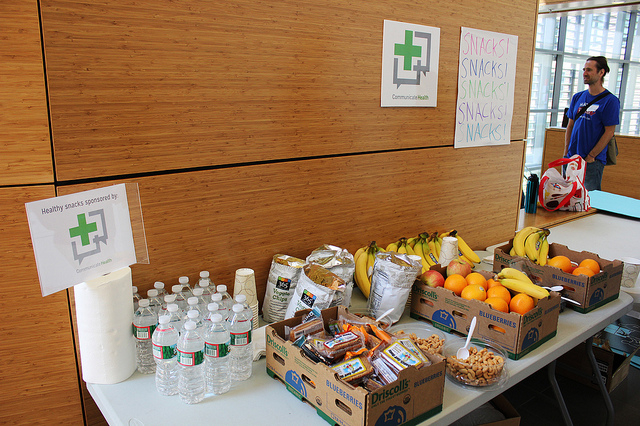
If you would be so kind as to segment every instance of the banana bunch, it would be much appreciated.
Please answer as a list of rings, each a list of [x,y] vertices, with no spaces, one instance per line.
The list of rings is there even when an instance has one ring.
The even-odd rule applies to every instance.
[[[385,251],[391,251],[399,253],[405,253],[411,255],[416,255],[420,257],[422,265],[422,273],[426,272],[432,266],[438,264],[437,257],[431,248],[433,245],[435,251],[434,243],[429,244],[429,234],[425,232],[414,237],[408,238],[401,238],[397,241],[391,243],[386,247]]]
[[[457,238],[458,242],[458,250],[459,258],[467,262],[473,267],[475,263],[480,263],[481,259],[479,257],[470,247],[465,241],[458,233],[455,229],[447,232],[442,233],[439,235],[440,241],[443,237],[448,236]]]
[[[367,299],[369,298],[371,286],[371,279],[373,272],[373,268],[375,260],[375,254],[383,250],[377,246],[376,242],[372,241],[369,245],[359,248],[354,255],[355,269],[354,279],[356,284]]]
[[[532,226],[528,226],[517,232],[513,240],[513,246],[510,252],[511,255],[525,257],[538,264],[543,266],[546,265],[548,259],[549,247],[548,237],[551,232],[545,228],[539,228]]]
[[[549,292],[545,289],[533,283],[529,277],[523,272],[513,268],[505,267],[496,276],[496,280],[501,284],[508,289],[518,293],[524,293],[536,299],[542,299],[549,296]]]

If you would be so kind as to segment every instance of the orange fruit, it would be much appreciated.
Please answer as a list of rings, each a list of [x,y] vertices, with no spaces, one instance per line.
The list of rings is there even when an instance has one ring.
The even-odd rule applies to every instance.
[[[469,300],[473,299],[483,301],[485,301],[486,297],[486,290],[482,285],[478,284],[472,284],[466,286],[462,291],[460,296],[465,299]]]
[[[472,272],[465,277],[466,280],[468,285],[481,285],[486,291],[488,288],[488,284],[486,279],[483,275],[478,272]]]
[[[503,299],[499,297],[490,297],[485,300],[485,303],[487,303],[493,307],[495,309],[502,312],[507,313],[509,312],[509,306],[507,302]]]
[[[586,275],[590,277],[594,275],[596,275],[595,274],[592,269],[582,266],[577,266],[572,272],[573,275]]]
[[[501,286],[501,284],[497,281],[492,278],[491,278],[487,280],[487,285],[488,285],[487,289],[491,288],[495,286]]]
[[[460,296],[462,291],[467,285],[466,278],[459,274],[452,274],[445,279],[444,288],[453,291],[456,295]]]
[[[503,299],[507,304],[511,302],[511,293],[507,288],[500,284],[492,287],[487,290],[487,298],[491,298],[496,297]]]
[[[547,265],[550,266],[556,267],[564,271],[565,272],[570,273],[572,267],[571,260],[567,257],[562,255],[558,255],[553,257],[548,260]]]
[[[535,307],[535,303],[532,297],[524,293],[519,293],[514,296],[509,304],[510,311],[519,313],[519,314],[523,315]]]
[[[579,267],[585,267],[590,269],[595,273],[593,274],[597,274],[601,271],[599,263],[596,260],[588,258],[580,262]]]

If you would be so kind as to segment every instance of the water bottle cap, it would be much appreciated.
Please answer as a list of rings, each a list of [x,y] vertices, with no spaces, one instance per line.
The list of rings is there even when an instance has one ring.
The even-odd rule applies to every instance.
[[[164,289],[165,284],[163,282],[157,281],[154,284],[154,288],[159,289],[157,290]]]
[[[200,277],[203,278],[208,278],[209,276],[209,272],[207,271],[201,271],[200,273]]]
[[[147,291],[147,296],[150,297],[157,297],[158,294],[158,290],[156,289],[151,289]]]
[[[218,303],[214,302],[207,304],[208,311],[216,311],[220,308],[219,307]]]
[[[132,293],[137,293],[138,291],[138,290],[137,286],[132,286]]]
[[[182,284],[188,284],[189,280],[190,279],[186,276],[183,276],[179,277],[179,283]]]
[[[218,314],[213,314],[211,317],[212,324],[213,323],[221,323],[223,318],[222,319],[222,315]]]
[[[180,285],[173,285],[172,288],[171,287],[173,293],[178,293],[182,290],[182,286]]]
[[[239,313],[243,311],[244,309],[244,307],[240,304],[234,304],[232,309],[234,313]]]
[[[187,315],[189,319],[194,319],[198,318],[199,314],[199,311],[195,309],[188,311]]]
[[[173,303],[167,305],[167,311],[172,312],[177,312],[178,308],[178,305]]]
[[[216,287],[217,291],[218,292],[220,293],[228,291],[227,290],[227,286],[221,284]]]
[[[170,316],[166,315],[161,315],[158,320],[159,324],[168,324],[170,321]]]
[[[185,330],[189,330],[187,331],[193,330],[196,328],[196,324],[194,321],[188,320],[184,325]]]
[[[222,294],[218,293],[215,293],[211,295],[211,299],[213,302],[217,302],[222,301]]]
[[[189,297],[187,300],[188,305],[197,305],[198,303],[198,299],[199,298],[191,296],[193,297]]]
[[[203,289],[208,288],[208,283],[205,281],[200,281],[198,284],[199,288]],[[196,289],[198,289],[197,287]]]
[[[237,294],[235,298],[236,302],[240,303],[241,304],[245,302],[246,302],[246,295],[244,294]]]
[[[195,296],[202,296],[204,289],[200,287],[198,288],[194,288],[192,292]]]
[[[165,303],[171,303],[175,301],[176,299],[176,295],[174,294],[168,294],[164,296],[164,299]]]
[[[140,307],[148,307],[149,305],[149,300],[147,299],[140,299],[138,303]]]

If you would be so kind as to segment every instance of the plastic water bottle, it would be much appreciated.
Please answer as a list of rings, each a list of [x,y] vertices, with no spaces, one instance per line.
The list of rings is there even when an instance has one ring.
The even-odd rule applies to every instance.
[[[182,330],[183,322],[183,317],[182,312],[179,308],[177,304],[173,303],[167,305],[167,313],[170,317],[170,322],[175,329],[180,332]]]
[[[242,305],[246,312],[252,325],[252,329],[255,329],[254,324],[255,320],[253,311],[249,305],[246,300],[247,299],[245,294],[239,294],[235,296],[235,302]]]
[[[177,285],[172,286],[172,293],[176,295],[175,303],[178,305],[181,310],[185,310],[187,303],[184,293],[183,294],[183,289],[181,285],[177,284]]]
[[[177,343],[179,336],[178,332],[170,322],[170,315],[164,315],[159,317],[159,323],[152,336],[153,346],[153,354],[156,364],[156,374],[155,379],[157,392],[163,395],[174,395],[178,393],[178,375],[177,352]]]
[[[179,284],[181,285],[183,294],[184,294],[185,299],[189,299],[187,298],[192,296],[192,289],[189,280],[188,276],[182,276],[180,277],[179,278]]]
[[[224,321],[228,321],[230,314],[229,310],[226,305],[223,301],[222,297],[223,297],[221,293],[216,293],[211,296],[212,303],[217,303],[218,305],[218,313],[222,314],[223,320]]]
[[[185,331],[185,326],[188,321],[193,321],[196,325],[196,330],[202,337],[204,332],[205,326],[203,319],[200,315],[199,309],[193,309],[188,311],[185,317],[184,316],[184,321],[183,326],[180,332],[182,335]]]
[[[192,310],[197,310],[200,314],[200,309],[198,303],[198,298],[194,296],[192,296],[188,298],[187,303],[187,307],[183,316],[184,321],[186,322],[188,312]]]
[[[163,303],[162,303],[160,311],[159,310],[158,316],[166,315],[167,313],[167,306],[172,303],[176,303],[175,302],[176,295],[172,294],[165,294],[163,297]]]
[[[158,291],[158,295],[161,299],[167,293],[165,289],[165,285],[163,282],[157,281],[154,284],[154,288]]]
[[[204,298],[203,293],[204,290],[201,288],[194,288],[193,291],[193,297],[196,297],[198,301],[197,306],[203,319],[206,316],[207,312],[207,303]]]
[[[223,325],[226,327],[227,326],[226,317],[228,313],[221,305],[215,302],[212,302],[207,305],[208,313],[204,320],[206,321],[205,328],[210,326],[213,315],[217,314],[221,316]]]
[[[233,315],[229,323],[230,340],[231,348],[231,372],[232,380],[237,381],[247,380],[251,377],[253,357],[252,336],[252,325],[250,319],[253,314],[248,314],[240,304],[235,304],[232,309]]]
[[[198,282],[198,287],[203,288],[204,292],[203,293],[203,297],[208,298],[212,294],[216,292],[215,285],[211,279],[208,271],[200,271],[200,278]]]
[[[134,309],[134,314],[137,309],[138,309],[138,305],[139,301],[142,297],[139,295],[137,286],[132,286],[132,293]]]
[[[229,362],[230,356],[229,356],[230,335],[225,326],[221,314],[214,314],[211,318],[211,322],[204,335],[205,345],[205,379],[208,392],[215,394],[222,394],[228,392],[231,386],[231,380]]]
[[[140,299],[138,310],[135,312],[133,322],[133,331],[136,342],[136,361],[138,372],[145,374],[151,374],[155,372],[156,365],[154,360],[152,348],[152,336],[157,324],[157,315],[149,308],[149,299]]]
[[[149,301],[149,307],[153,310],[156,315],[157,316],[161,309],[162,305],[162,300],[158,295],[158,291],[155,289],[151,289],[147,291],[147,298]]]
[[[230,316],[231,315],[231,311],[233,304],[234,306],[234,302],[233,300],[227,291],[227,286],[225,285],[219,285],[216,287],[217,293],[221,293],[222,297],[222,302],[225,306],[230,312]]]
[[[186,403],[191,404],[198,403],[204,399],[206,386],[205,382],[204,367],[204,340],[196,330],[196,323],[188,320],[184,327],[186,331],[179,337],[178,346],[179,382],[178,387],[181,400]]]

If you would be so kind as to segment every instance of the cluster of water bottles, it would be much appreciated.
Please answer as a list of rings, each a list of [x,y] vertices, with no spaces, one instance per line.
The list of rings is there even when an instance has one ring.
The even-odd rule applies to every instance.
[[[221,394],[229,391],[232,381],[248,380],[251,376],[253,358],[252,337],[252,311],[246,302],[246,296],[241,294],[232,299],[225,285],[215,286],[207,271],[202,271],[197,285],[191,289],[188,277],[179,277],[179,284],[172,286],[171,293],[165,292],[163,283],[155,282],[154,289],[148,290],[146,300],[141,297],[133,286],[134,310],[133,332],[136,339],[136,359],[138,371],[144,374],[155,373],[157,391],[163,395],[179,395],[184,402],[191,404],[200,402],[208,394]]]

